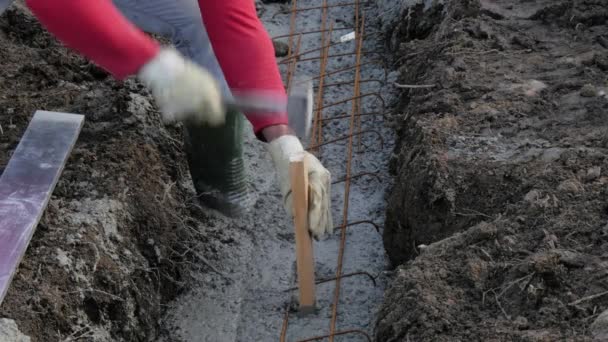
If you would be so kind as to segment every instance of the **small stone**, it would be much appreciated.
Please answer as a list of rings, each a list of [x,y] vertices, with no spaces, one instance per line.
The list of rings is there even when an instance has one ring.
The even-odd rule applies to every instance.
[[[597,67],[603,71],[608,71],[608,55],[604,54],[605,55],[600,54],[596,54],[594,57],[593,62]]]
[[[525,317],[521,316],[517,316],[519,317],[515,318],[514,323],[517,327],[520,330],[524,330],[528,329],[529,325],[529,324],[528,320]]]
[[[583,191],[584,190],[583,186],[578,180],[574,179],[569,179],[562,182],[558,185],[558,190],[561,191],[574,194],[575,193],[579,193]]]
[[[593,181],[599,178],[601,174],[601,167],[599,166],[595,166],[587,170],[587,172],[585,176],[585,180],[589,182],[592,181]]]
[[[275,56],[278,57],[283,57],[287,56],[289,48],[287,43],[281,42],[282,41],[273,40],[273,44],[275,52]]]
[[[608,341],[608,310],[606,310],[601,313],[591,325],[590,328],[594,341]]]
[[[31,341],[30,337],[25,335],[19,330],[17,325],[15,321],[10,319],[2,318],[0,320],[0,341],[23,342],[29,342]]]
[[[586,84],[581,88],[580,95],[584,97],[595,97],[597,96],[597,92],[596,88],[592,85],[590,84]]]
[[[524,197],[524,200],[530,203],[531,203],[537,202],[541,195],[539,191],[537,190],[531,190],[531,191],[527,193]]]
[[[539,95],[542,91],[548,87],[545,83],[537,80],[529,80],[524,86],[524,94],[529,97],[534,97]]]

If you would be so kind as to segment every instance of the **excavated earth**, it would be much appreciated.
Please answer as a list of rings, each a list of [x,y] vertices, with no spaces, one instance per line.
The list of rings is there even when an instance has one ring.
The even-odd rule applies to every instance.
[[[194,201],[178,129],[163,126],[144,88],[130,80],[120,84],[114,81],[106,73],[60,46],[18,2],[0,17],[0,166],[5,166],[34,112],[39,109],[87,114],[85,125],[6,297],[0,308],[0,316],[14,320],[21,331],[35,341],[115,340],[144,341],[153,339],[157,334],[163,306],[183,290],[192,270],[208,271],[208,264],[213,262],[213,252],[206,253],[207,240],[222,240],[222,232],[207,229],[203,235],[195,224],[201,225],[209,220],[209,215]],[[201,254],[206,254],[206,262],[200,261]]]
[[[383,1],[384,12],[397,14],[385,19],[386,43],[394,55],[402,85],[424,85],[424,88],[403,88],[397,125],[399,136],[391,168],[396,178],[389,203],[384,241],[393,266],[399,266],[377,321],[377,341],[570,341],[608,340],[604,310],[608,309],[608,172],[608,99],[606,95],[608,63],[608,4],[603,0],[558,1],[554,0],[448,0],[444,1]]]

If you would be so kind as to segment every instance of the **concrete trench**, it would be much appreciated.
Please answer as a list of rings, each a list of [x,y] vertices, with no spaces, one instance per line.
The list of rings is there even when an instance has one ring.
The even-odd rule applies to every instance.
[[[147,91],[131,79],[119,85],[57,44],[20,5],[0,15],[0,69],[6,82],[0,83],[1,164],[8,160],[35,108],[89,114],[83,132],[0,311],[0,341],[326,341],[336,317],[335,332],[334,341],[452,340],[588,340],[596,333],[605,341],[607,296],[605,291],[606,217],[605,71],[608,67],[607,13],[600,0],[571,4],[566,1],[483,1],[378,0],[360,7],[366,31],[361,67],[361,94],[379,93],[387,106],[408,112],[391,123],[379,116],[362,116],[362,152],[355,136],[351,173],[348,201],[348,214],[344,223],[345,182],[334,184],[332,197],[335,226],[364,220],[377,224],[386,241],[367,223],[347,227],[342,274],[358,273],[341,281],[337,316],[332,314],[336,283],[332,281],[317,285],[318,311],[306,317],[297,315],[295,263],[293,223],[285,217],[270,157],[246,126],[246,165],[256,201],[252,211],[240,219],[229,219],[197,205],[180,143],[180,130],[163,126]],[[325,123],[323,141],[327,142],[348,135],[356,69],[333,73],[356,64],[354,39],[331,47],[326,70],[323,118],[342,117]],[[342,232],[338,229],[328,240],[315,243],[317,279],[335,278]],[[353,31],[354,5],[335,6],[352,0],[328,0],[326,28],[333,24],[332,42]],[[260,15],[273,38],[290,33],[290,4],[260,3]],[[322,147],[319,156],[338,182],[347,174],[348,138]],[[295,34],[321,29],[322,9],[297,12]],[[304,79],[320,75],[319,49],[301,58],[293,75]],[[321,33],[301,35],[300,51],[314,50],[321,45]],[[360,113],[385,111],[375,94],[362,98]],[[440,89],[394,89],[397,74],[404,85],[441,85]],[[388,71],[380,61],[394,52],[400,73]],[[545,90],[529,92],[530,74],[548,86]],[[298,0],[298,8],[321,7],[322,1]],[[386,249],[396,265],[416,256],[390,273]],[[432,226],[442,228],[439,236],[430,236]],[[398,148],[394,147],[394,131],[399,131]],[[536,11],[538,18],[520,18]],[[504,164],[505,153],[515,158]],[[388,173],[390,159],[395,180]],[[361,272],[375,276],[375,284]]]
[[[296,341],[329,334],[336,284],[332,281],[317,286],[317,313],[301,317],[293,308],[297,301],[296,292],[287,290],[296,285],[293,225],[284,215],[268,155],[247,128],[246,151],[249,181],[257,196],[257,201],[252,212],[237,220],[228,220],[218,215],[211,224],[200,228],[209,233],[220,233],[225,237],[220,241],[210,242],[212,272],[197,275],[193,289],[172,303],[164,320],[161,341],[279,341],[283,329],[286,341]],[[373,336],[375,317],[381,303],[389,275],[385,271],[388,267],[380,233],[370,224],[358,224],[347,228],[342,273],[366,272],[374,277],[375,284],[368,276],[358,275],[342,279],[334,332],[356,329]],[[356,135],[353,140],[351,176],[374,171],[378,177],[364,175],[351,180],[347,222],[372,221],[381,228],[384,221],[385,195],[391,183],[388,173],[388,160],[393,147],[393,131],[380,116],[362,116],[361,131],[375,130],[361,135],[361,146]],[[361,99],[360,113],[385,112],[381,100],[389,104],[393,97],[387,86],[395,76],[375,61],[380,55],[362,54],[360,74],[362,80],[370,79],[381,80],[361,83],[360,94],[377,92],[383,97],[366,96]],[[314,243],[317,280],[336,277],[341,233],[338,228],[329,239]],[[353,84],[326,87],[323,96],[324,102],[323,118],[342,116],[351,113],[352,101],[343,101],[353,97]],[[318,157],[332,173],[333,180],[343,179],[346,174],[349,139],[322,146]],[[260,15],[271,36],[276,37],[290,33],[291,4],[264,4]],[[353,30],[338,30],[337,27],[354,27],[355,9],[352,5],[331,7],[345,2],[332,0],[328,4],[326,28],[333,24],[332,43]],[[355,54],[327,58],[325,84],[353,83],[356,69],[337,73],[331,72],[357,64]],[[319,30],[321,26],[322,9],[297,11],[294,33]],[[346,136],[349,131],[349,118],[327,121],[323,129],[323,142]],[[342,225],[345,200],[345,181],[332,187],[332,203],[335,226]],[[293,75],[298,78],[311,78],[319,76],[321,60],[298,61]],[[301,35],[300,51],[308,51],[321,47],[321,33]],[[340,44],[332,44],[328,55],[341,55],[355,51],[356,38]],[[372,34],[364,40],[363,51],[381,51],[380,42]],[[335,341],[365,341],[366,337],[359,332],[335,336]],[[298,8],[316,7],[323,4],[312,0],[297,1]],[[370,14],[365,26],[367,32],[379,31]],[[359,5],[361,16],[375,9]],[[321,51],[315,51],[300,58],[320,57]],[[288,64],[281,64],[281,73],[288,73]],[[287,310],[289,314],[288,324],[284,325]],[[286,37],[277,40],[288,42]]]

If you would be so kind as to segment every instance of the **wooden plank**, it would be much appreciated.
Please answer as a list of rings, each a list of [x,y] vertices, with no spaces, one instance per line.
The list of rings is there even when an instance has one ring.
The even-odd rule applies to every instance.
[[[303,152],[302,154],[290,160],[290,172],[294,213],[294,218],[296,245],[296,252],[297,270],[299,293],[299,308],[301,313],[309,313],[314,311],[316,305],[315,290],[314,258],[312,240],[309,232],[308,211],[308,182],[307,161]]]
[[[81,130],[84,120],[84,115],[40,111],[36,111],[29,125],[0,178],[0,305],[5,296],[11,281],[31,239],[37,225],[46,207],[65,164]]]

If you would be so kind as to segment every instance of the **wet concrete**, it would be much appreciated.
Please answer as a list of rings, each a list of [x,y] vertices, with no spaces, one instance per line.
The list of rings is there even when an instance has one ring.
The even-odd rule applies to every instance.
[[[166,333],[162,340],[201,341],[279,341],[285,310],[290,304],[297,303],[296,292],[286,290],[295,285],[295,258],[292,222],[285,217],[270,158],[262,144],[254,140],[248,125],[246,153],[250,183],[258,198],[253,211],[241,219],[230,220],[218,215],[213,224],[198,228],[205,234],[222,235],[222,239],[211,241],[202,254],[209,255],[210,272],[198,275],[195,288],[172,304],[163,323]],[[347,229],[343,273],[365,271],[377,277],[375,286],[365,275],[342,279],[336,330],[360,329],[372,335],[375,315],[381,302],[388,275],[385,270],[388,266],[380,234],[369,225],[357,225]],[[390,185],[387,168],[393,140],[393,132],[381,118],[372,116],[363,118],[363,129],[373,129],[379,131],[385,143],[383,147],[375,134],[362,134],[362,151],[358,150],[358,139],[354,140],[352,175],[364,172],[378,172],[379,178],[364,176],[353,180],[350,188],[348,222],[371,220],[382,226],[384,221],[385,195]],[[302,318],[293,311],[290,316],[286,341],[293,341],[329,333],[335,287],[334,281],[317,286],[318,311]],[[339,229],[328,240],[315,242],[316,278],[321,279],[334,277],[339,255],[340,233]],[[321,148],[320,159],[332,173],[334,180],[342,179],[346,173],[347,140]],[[269,4],[264,6],[262,17],[272,37],[289,33],[289,5]],[[335,27],[353,27],[354,7],[347,7],[329,9],[328,24],[333,22]],[[296,32],[320,29],[321,10],[299,12]],[[332,203],[335,225],[342,224],[344,201],[344,182],[332,187]],[[348,135],[349,119],[330,121],[323,130],[325,141]],[[347,85],[327,88],[324,94],[325,105],[353,96],[353,87]],[[387,83],[381,85],[375,82],[362,83],[361,94],[379,91],[388,104],[392,97],[386,84],[390,84],[394,75],[389,73]],[[319,61],[298,62],[295,77],[316,77],[319,72]],[[361,79],[385,79],[385,68],[379,63],[362,66]],[[355,64],[355,56],[331,58],[326,66],[328,71],[340,69]],[[302,35],[301,52],[320,46],[320,34]],[[351,114],[351,103],[331,107],[324,111],[324,117]],[[362,99],[362,112],[374,112],[384,110],[379,102],[372,97]],[[332,75],[326,78],[326,84],[354,80],[354,71]],[[331,49],[330,54],[354,52],[356,42],[352,40]],[[373,36],[365,41],[364,51],[377,49],[379,43]],[[336,341],[365,341],[359,334],[336,337]],[[298,2],[299,8],[319,6],[319,1],[303,0]],[[331,35],[334,41],[351,31],[341,30]],[[369,22],[366,29],[370,32],[376,30]],[[320,56],[318,51],[302,58]],[[372,60],[373,56],[365,56],[362,63]],[[332,0],[329,5],[341,2]],[[284,64],[281,72],[287,71]]]

